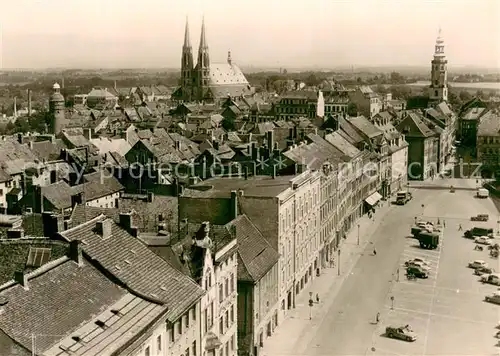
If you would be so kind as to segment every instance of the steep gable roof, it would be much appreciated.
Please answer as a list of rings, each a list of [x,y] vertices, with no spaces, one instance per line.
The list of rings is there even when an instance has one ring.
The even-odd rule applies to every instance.
[[[112,222],[111,236],[104,239],[96,233],[96,224],[107,220],[107,216],[101,215],[86,223],[60,233],[61,237],[68,241],[83,240],[82,247],[85,253],[95,260],[129,288],[140,295],[160,301],[168,307],[167,317],[169,321],[174,322],[201,298],[206,293],[196,282],[173,267],[166,261],[152,251],[142,242]]]
[[[278,263],[279,259],[279,254],[267,241],[262,234],[246,215],[241,215],[226,225],[234,227],[238,244],[238,264],[237,272],[238,280],[252,282],[258,282],[272,267]]]

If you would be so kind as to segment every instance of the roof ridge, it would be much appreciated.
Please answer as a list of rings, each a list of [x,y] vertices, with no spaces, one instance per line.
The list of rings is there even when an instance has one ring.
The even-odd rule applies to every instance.
[[[100,214],[94,218],[76,226],[69,229],[63,231],[58,234],[65,238],[67,238],[63,235],[69,232],[72,232],[77,229],[88,225],[93,224],[101,220],[103,217],[107,219],[108,217],[104,214]]]

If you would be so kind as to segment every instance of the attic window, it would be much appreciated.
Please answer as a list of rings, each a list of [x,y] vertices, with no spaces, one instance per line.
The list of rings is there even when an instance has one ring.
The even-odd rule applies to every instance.
[[[132,254],[136,254],[136,253],[134,250],[130,250],[130,251]]]
[[[71,354],[71,351],[70,350],[67,346],[61,345],[58,347],[65,352],[69,354]]]
[[[124,260],[125,263],[129,265],[132,263],[128,260]]]
[[[121,269],[117,264],[115,267],[116,270],[120,271]]]
[[[103,329],[106,329],[107,327],[105,323],[106,322],[100,321],[102,320],[98,320],[94,322],[96,323],[95,324],[99,327]]]
[[[51,249],[49,248],[37,248],[31,247],[29,250],[28,258],[26,263],[26,267],[39,267],[46,263],[50,260],[51,254]]]
[[[72,340],[74,340],[74,341],[79,343],[83,343],[82,339],[78,336],[72,336]]]
[[[167,288],[164,286],[160,286],[160,289],[163,291],[167,291]]]

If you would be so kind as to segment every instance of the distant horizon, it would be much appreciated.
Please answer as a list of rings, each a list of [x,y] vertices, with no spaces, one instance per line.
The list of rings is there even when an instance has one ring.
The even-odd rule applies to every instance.
[[[243,71],[256,70],[253,72],[277,72],[285,70],[289,73],[292,72],[330,72],[341,71],[345,73],[351,72],[358,73],[366,70],[373,72],[378,70],[383,73],[401,70],[405,71],[416,70],[414,71],[430,72],[430,66],[406,65],[375,65],[371,66],[367,65],[348,65],[329,67],[309,65],[311,66],[284,66],[279,67],[273,66],[250,65],[238,65]],[[161,67],[150,66],[138,67],[115,67],[95,66],[83,67],[60,66],[56,67],[35,68],[37,67],[0,68],[0,72],[30,71],[35,72],[86,71],[141,71],[139,70],[172,72],[181,71],[180,67],[167,66]],[[486,67],[471,65],[464,65],[460,66],[448,66],[448,72],[459,71],[478,71],[482,74],[486,73],[491,74],[500,73],[500,67]]]

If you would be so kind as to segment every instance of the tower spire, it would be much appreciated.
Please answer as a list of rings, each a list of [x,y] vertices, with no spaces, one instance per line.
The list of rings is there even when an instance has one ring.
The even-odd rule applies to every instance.
[[[200,43],[199,48],[202,49],[207,49],[208,47],[206,39],[205,28],[204,16],[203,15],[202,22],[202,26],[201,30]]]
[[[186,48],[191,48],[190,36],[189,31],[189,20],[187,16],[186,15],[185,32],[184,39],[184,43],[183,47]]]

